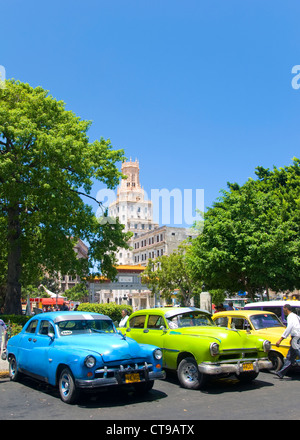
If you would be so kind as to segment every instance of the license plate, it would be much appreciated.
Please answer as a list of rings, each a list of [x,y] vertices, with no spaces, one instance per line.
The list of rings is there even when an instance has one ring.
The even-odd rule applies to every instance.
[[[131,374],[125,374],[125,382],[127,383],[140,382],[140,377],[139,373],[133,373]]]
[[[254,369],[253,363],[243,363],[242,367],[243,371],[253,371]]]

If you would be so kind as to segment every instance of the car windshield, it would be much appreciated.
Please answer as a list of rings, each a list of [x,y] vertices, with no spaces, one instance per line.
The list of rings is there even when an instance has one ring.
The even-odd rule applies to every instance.
[[[60,335],[63,336],[93,333],[115,333],[116,331],[112,321],[108,319],[100,319],[102,320],[96,319],[87,320],[81,319],[83,320],[65,320],[57,323],[58,330]]]
[[[210,326],[214,325],[209,315],[205,313],[197,311],[193,311],[195,312],[185,312],[187,313],[178,314],[167,319],[168,324],[170,329],[175,328],[189,327],[202,326]]]
[[[252,324],[256,331],[257,330],[267,328],[280,327],[284,327],[280,320],[279,319],[276,315],[266,314],[259,314],[257,315],[252,315],[250,318]]]

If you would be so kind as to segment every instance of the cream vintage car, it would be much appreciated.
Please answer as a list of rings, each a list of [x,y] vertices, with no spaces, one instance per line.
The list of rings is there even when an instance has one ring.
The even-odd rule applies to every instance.
[[[286,327],[274,313],[265,311],[253,310],[228,310],[226,311],[218,312],[213,315],[212,318],[215,324],[219,326],[246,332],[268,339],[271,343],[271,348],[268,354],[269,359],[272,361],[273,366],[273,370],[277,371],[281,369],[284,359],[288,352],[290,345],[290,337],[283,340],[279,347],[276,347],[276,343],[282,335]]]

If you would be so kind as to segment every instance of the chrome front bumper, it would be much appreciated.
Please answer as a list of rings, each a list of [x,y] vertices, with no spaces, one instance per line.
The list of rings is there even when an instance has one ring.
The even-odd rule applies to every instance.
[[[253,372],[257,373],[261,370],[266,369],[272,369],[272,362],[266,358],[262,358],[260,359],[254,359],[248,360],[244,359],[235,363],[217,363],[203,362],[198,365],[199,372],[209,375],[218,375],[223,374],[234,373],[238,375],[242,373]],[[244,364],[248,364],[253,363],[253,370],[249,371],[245,370],[243,366]]]
[[[109,377],[98,378],[86,380],[84,379],[75,379],[75,384],[80,388],[88,389],[92,389],[102,387],[113,385],[126,385],[123,376],[118,374],[113,377],[107,378]],[[165,379],[166,375],[165,371],[150,371],[147,375],[147,380],[143,379],[139,382],[134,382],[130,384],[137,383],[141,383],[146,382],[152,380],[161,379]]]

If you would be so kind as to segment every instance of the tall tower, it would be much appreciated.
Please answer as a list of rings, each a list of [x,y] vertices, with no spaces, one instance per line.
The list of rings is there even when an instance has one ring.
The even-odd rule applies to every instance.
[[[113,217],[119,217],[120,222],[125,225],[125,231],[131,231],[133,234],[133,238],[138,236],[150,230],[157,228],[159,225],[153,222],[153,211],[152,202],[145,199],[144,189],[141,187],[139,177],[139,163],[137,159],[133,162],[130,158],[130,161],[122,163],[121,172],[128,177],[126,179],[122,179],[119,187],[117,191],[117,199],[109,205],[109,215]],[[133,253],[129,250],[121,249],[117,255],[119,264],[122,265],[130,265],[134,264],[133,259]]]

